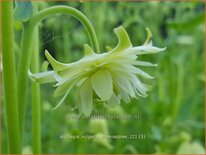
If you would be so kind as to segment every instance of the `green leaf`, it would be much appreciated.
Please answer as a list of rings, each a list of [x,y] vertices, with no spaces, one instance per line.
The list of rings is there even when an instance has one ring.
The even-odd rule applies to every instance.
[[[32,2],[22,2],[18,1],[18,3],[16,0],[15,4],[14,17],[16,20],[23,21],[23,22],[27,21],[32,17],[33,11],[33,7]]]

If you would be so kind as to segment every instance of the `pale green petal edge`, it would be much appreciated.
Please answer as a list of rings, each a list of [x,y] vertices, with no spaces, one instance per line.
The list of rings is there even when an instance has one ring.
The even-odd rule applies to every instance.
[[[56,82],[56,80],[54,76],[54,71],[50,71],[39,73],[32,74],[30,70],[28,72],[29,77],[32,81],[37,82],[42,84],[47,83]]]
[[[85,114],[86,117],[90,116],[93,108],[93,100],[92,95],[93,97],[93,91],[91,86],[90,79],[87,80],[79,87],[79,91],[78,91],[80,99],[80,111]]]

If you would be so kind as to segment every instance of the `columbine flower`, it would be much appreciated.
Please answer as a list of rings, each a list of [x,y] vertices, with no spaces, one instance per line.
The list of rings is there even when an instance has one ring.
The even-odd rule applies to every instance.
[[[136,66],[156,66],[156,64],[152,64],[148,62],[141,61],[137,61],[138,55],[150,54],[154,54],[159,52],[165,50],[165,48],[157,48],[152,45],[151,36],[152,38],[151,32],[147,28],[147,38],[145,42],[142,46],[133,47],[131,43],[128,35],[125,29],[121,26],[114,30],[119,40],[118,44],[115,48],[108,52],[100,54],[96,54],[88,44],[84,45],[84,57],[78,61],[72,63],[66,64],[61,63],[57,61],[46,51],[45,54],[54,71],[49,71],[41,73],[33,74],[29,73],[32,80],[42,83],[57,82],[56,87],[57,87],[54,93],[54,96],[64,95],[62,99],[59,104],[54,108],[56,108],[62,103],[73,88],[76,88],[79,101],[78,104],[81,113],[84,113],[87,117],[91,114],[93,107],[93,102],[96,98],[112,106],[119,104],[121,99],[126,102],[130,102],[130,98],[135,98],[138,96],[146,97],[150,87],[139,80],[139,76],[143,77],[147,79],[151,79],[154,78]]]

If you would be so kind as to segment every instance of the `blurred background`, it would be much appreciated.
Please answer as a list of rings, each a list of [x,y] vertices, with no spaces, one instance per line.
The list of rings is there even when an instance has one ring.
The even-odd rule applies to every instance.
[[[115,47],[118,41],[113,29],[121,25],[124,26],[128,33],[134,46],[142,45],[146,38],[146,34],[145,27],[149,27],[153,35],[153,42],[156,47],[167,47],[166,51],[158,54],[138,57],[141,60],[148,60],[159,65],[157,68],[142,68],[157,78],[149,82],[153,87],[147,98],[134,99],[128,104],[122,102],[120,106],[112,109],[104,106],[103,104],[96,104],[93,114],[103,115],[110,114],[119,116],[128,115],[138,115],[139,119],[128,120],[128,119],[101,120],[89,119],[74,119],[66,117],[71,114],[78,115],[78,110],[75,106],[74,94],[70,94],[64,104],[54,111],[50,110],[59,102],[60,98],[54,98],[53,93],[54,89],[51,84],[41,85],[41,92],[42,118],[42,153],[140,153],[158,153],[187,154],[204,153],[205,139],[204,101],[205,95],[204,59],[205,29],[205,6],[204,2],[153,2],[36,2],[40,10],[44,9],[51,6],[64,5],[75,7],[84,13],[89,19],[93,25],[96,31],[100,46],[102,52],[106,52],[106,47]],[[42,63],[45,59],[43,50],[47,49],[59,62],[73,62],[82,58],[83,54],[83,45],[90,42],[83,25],[74,18],[67,15],[57,15],[42,22],[40,26],[40,56]],[[140,134],[146,137],[143,139],[114,139],[106,138],[103,140],[96,138],[90,140],[80,139],[63,138],[61,137],[72,135],[90,135],[88,134],[100,135],[104,134],[115,135],[135,135]],[[28,101],[24,141],[24,153],[31,153],[31,103],[30,98],[31,94],[28,90]],[[18,58],[18,47],[21,37],[21,27],[19,23],[15,21],[16,48]],[[2,134],[2,145],[3,153],[6,153],[6,134]],[[3,117],[2,132],[5,133],[5,118]]]

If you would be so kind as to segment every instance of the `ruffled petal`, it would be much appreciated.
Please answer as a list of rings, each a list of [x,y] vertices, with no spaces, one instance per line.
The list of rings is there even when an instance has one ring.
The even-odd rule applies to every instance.
[[[133,86],[136,91],[136,92],[139,96],[146,97],[147,95],[147,91],[149,90],[145,85],[145,84],[140,81],[139,78],[138,79],[135,75],[132,74],[128,75],[128,76]]]
[[[123,90],[123,89],[119,87],[118,90],[119,93],[121,98],[122,98],[125,103],[129,103],[131,101],[130,98],[130,97],[127,92]]]
[[[118,71],[123,73],[123,75],[125,71],[125,73],[128,72],[132,73],[137,74],[148,79],[154,79],[154,77],[153,77],[147,73],[136,67],[130,64],[121,63],[123,64],[117,63],[111,63],[110,65],[113,71]]]
[[[156,78],[152,76],[142,70],[138,68],[136,68],[136,72],[134,72],[134,73],[139,75],[145,78],[149,79],[153,79]]]
[[[132,84],[131,86],[131,82],[127,79],[129,78],[127,78],[118,72],[113,72],[112,76],[116,82],[118,86],[119,87],[120,87],[125,91],[132,97],[135,97],[135,89],[134,91]]]

